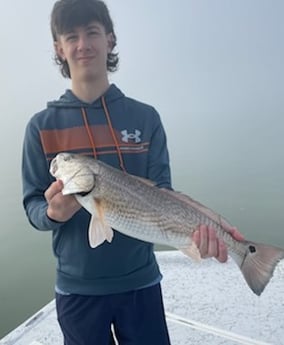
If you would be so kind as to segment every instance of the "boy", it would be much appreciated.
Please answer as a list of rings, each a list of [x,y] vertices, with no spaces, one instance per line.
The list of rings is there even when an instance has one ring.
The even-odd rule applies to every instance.
[[[59,0],[54,5],[51,17],[51,27],[54,44],[56,61],[60,67],[63,76],[71,79],[71,88],[57,101],[48,103],[47,108],[34,116],[27,125],[23,149],[23,164],[22,168],[24,205],[29,220],[34,227],[41,230],[52,230],[54,254],[57,258],[56,301],[58,320],[64,336],[64,345],[85,345],[92,344],[105,345],[112,341],[110,327],[113,323],[119,344],[148,345],[165,345],[170,344],[164,313],[160,284],[161,276],[153,251],[153,244],[137,240],[116,232],[112,243],[104,243],[94,250],[88,246],[87,232],[90,215],[79,205],[74,197],[61,195],[62,182],[52,180],[49,171],[49,162],[58,152],[67,151],[90,155],[127,172],[153,180],[161,187],[171,188],[170,169],[165,133],[158,114],[153,107],[128,98],[114,85],[109,84],[108,73],[116,70],[119,56],[113,52],[116,45],[116,37],[107,7],[101,0]],[[222,262],[227,260],[227,251],[223,242],[217,239],[214,230],[201,225],[195,235],[194,239],[203,257],[213,256]],[[233,229],[227,229],[240,238],[240,234]]]

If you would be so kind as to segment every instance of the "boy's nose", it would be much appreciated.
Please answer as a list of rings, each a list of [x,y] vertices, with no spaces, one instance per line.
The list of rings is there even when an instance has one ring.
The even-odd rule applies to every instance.
[[[90,43],[88,39],[86,37],[82,36],[80,37],[79,37],[77,49],[80,51],[89,50],[90,48]]]

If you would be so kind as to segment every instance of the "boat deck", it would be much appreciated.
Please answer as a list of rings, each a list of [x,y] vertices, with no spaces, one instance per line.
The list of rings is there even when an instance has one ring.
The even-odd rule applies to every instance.
[[[194,263],[180,252],[172,251],[155,253],[164,277],[162,283],[163,292],[168,324],[172,345],[186,345],[190,344],[199,345],[234,345],[238,344],[253,345],[284,345],[284,262],[280,262],[267,288],[260,297],[253,294],[246,284],[239,270],[232,260],[222,265],[211,259],[204,260],[200,263]],[[63,340],[56,320],[55,303],[51,302],[16,329],[1,340],[0,345],[63,345]]]

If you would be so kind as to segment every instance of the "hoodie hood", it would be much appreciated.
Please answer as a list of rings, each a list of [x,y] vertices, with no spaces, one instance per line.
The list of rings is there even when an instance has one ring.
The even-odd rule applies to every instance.
[[[109,104],[119,99],[124,97],[124,94],[113,84],[111,84],[105,93],[100,96],[102,97],[99,98],[92,103],[90,103],[84,102],[77,98],[70,89],[66,90],[66,91],[59,99],[59,100],[48,102],[47,105],[48,108],[83,108],[102,108],[101,99],[103,96],[105,99],[108,105]]]

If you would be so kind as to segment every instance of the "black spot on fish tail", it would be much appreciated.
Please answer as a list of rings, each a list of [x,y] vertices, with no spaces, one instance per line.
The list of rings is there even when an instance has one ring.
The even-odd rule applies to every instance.
[[[247,250],[244,256],[243,260],[239,260],[239,264],[237,261],[247,283],[251,289],[255,294],[259,296],[263,291],[270,280],[276,267],[280,260],[284,259],[284,250],[273,246],[250,242],[245,241],[241,242],[246,246]]]

